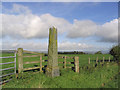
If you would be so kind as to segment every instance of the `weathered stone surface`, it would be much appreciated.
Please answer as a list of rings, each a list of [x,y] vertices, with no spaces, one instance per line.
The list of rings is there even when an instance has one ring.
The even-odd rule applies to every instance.
[[[57,44],[57,29],[53,27],[49,29],[49,40],[48,53],[48,62],[46,70],[46,75],[52,77],[59,76],[60,75],[59,71],[58,62],[58,57]]]

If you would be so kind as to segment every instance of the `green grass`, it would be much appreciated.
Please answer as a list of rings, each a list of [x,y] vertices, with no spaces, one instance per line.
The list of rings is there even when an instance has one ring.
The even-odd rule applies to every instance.
[[[112,64],[111,63],[108,67],[106,66],[103,67],[99,66],[96,68],[92,67],[88,69],[86,69],[80,70],[80,73],[76,73],[73,71],[69,69],[70,70],[66,69],[62,69],[61,72],[61,76],[59,77],[52,78],[48,77],[44,74],[42,73],[38,73],[34,74],[28,73],[27,72],[22,75],[20,75],[18,79],[15,78],[11,81],[2,87],[5,88],[11,88],[9,87],[18,88],[104,88],[102,87],[116,88],[118,87],[117,80],[114,79],[114,75],[117,75],[117,69],[118,67],[116,65]],[[102,84],[105,84],[103,87]],[[110,79],[112,78],[113,80]]]
[[[95,62],[91,62],[90,66],[89,64],[88,66],[88,57],[92,58],[91,59],[91,60],[95,60],[96,58],[97,57],[102,60],[103,55],[107,61],[109,56],[112,58],[113,58],[111,55],[107,54],[101,55],[103,54],[94,55],[90,54],[92,55],[86,54],[88,55],[77,55],[73,54],[75,55],[65,55],[68,56],[79,56],[80,62],[79,60],[80,68],[80,73],[77,73],[70,69],[60,69],[61,76],[59,77],[52,78],[48,77],[43,73],[40,73],[39,70],[35,70],[39,72],[31,71],[27,72],[23,72],[25,73],[19,75],[17,79],[13,75],[13,80],[9,82],[4,85],[3,84],[3,88],[38,88],[117,88],[118,86],[118,66],[115,62],[105,63],[103,66],[100,64],[99,63],[97,67],[95,67]],[[24,58],[24,62],[27,61],[39,61],[39,57],[36,57],[32,58]],[[24,65],[24,68],[33,67],[38,65],[39,67],[39,62],[38,64],[34,64]],[[5,53],[1,56],[11,56],[14,54],[7,53]],[[1,68],[11,67],[15,65],[10,64],[9,66],[7,65],[6,65]],[[6,60],[2,60],[2,62],[5,62],[13,60],[15,59],[8,59]],[[75,60],[71,59],[67,59],[67,61],[69,61],[73,62]],[[47,56],[46,56],[42,58],[44,59],[42,60],[47,60]],[[10,72],[10,70],[6,71],[8,72],[4,72],[4,74]],[[47,65],[47,62],[44,62],[43,65]],[[59,61],[64,61],[64,59],[59,59]],[[59,64],[59,66],[63,66],[63,64]],[[74,65],[70,65],[71,66],[75,66]],[[67,64],[68,67],[69,65]]]

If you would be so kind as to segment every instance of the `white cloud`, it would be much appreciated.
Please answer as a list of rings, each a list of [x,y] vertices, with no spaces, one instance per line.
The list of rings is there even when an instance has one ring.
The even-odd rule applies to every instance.
[[[74,20],[74,22],[75,23],[71,24],[66,20],[62,18],[51,16],[53,15],[48,14],[44,14],[40,16],[35,15],[31,14],[27,15],[19,14],[21,15],[12,15],[2,14],[2,20],[3,18],[2,25],[3,26],[2,28],[3,34],[2,32],[3,37],[6,36],[7,36],[15,38],[27,38],[25,39],[34,38],[44,38],[48,37],[48,29],[52,26],[58,27],[57,28],[58,30],[58,34],[64,34],[62,33],[67,32],[67,37],[70,38],[77,38],[84,37],[95,36],[95,35],[101,38],[101,41],[113,42],[117,42],[118,40],[118,19],[115,19],[102,25],[98,25],[94,22],[90,20],[81,20],[83,21]]]
[[[53,17],[52,15],[48,14],[44,14],[40,16],[35,15],[31,14],[27,15],[10,15],[2,14],[3,21],[2,25],[3,23],[3,36],[9,36],[15,38],[19,37],[20,39],[20,37],[25,38],[44,38],[48,37],[48,29],[52,26],[53,26],[57,27],[58,31],[58,33],[62,33],[61,34],[67,30],[68,30],[68,29],[70,25],[70,23],[62,18]]]
[[[78,20],[74,21],[74,23],[72,27],[68,33],[67,37],[68,36],[70,38],[86,37],[93,36],[97,36],[99,39],[99,41],[106,42],[118,42],[118,19],[115,19],[109,22],[104,23],[103,25],[98,25],[95,23],[89,20],[79,21]]]
[[[11,13],[22,14],[30,14],[31,12],[31,10],[27,7],[23,5],[17,4],[13,4],[13,5],[12,9],[7,9],[3,8],[3,11],[4,9],[7,13]]]
[[[101,37],[101,41],[110,42],[117,42],[118,40],[118,19],[115,19],[102,25],[98,31],[96,33],[97,36]]]
[[[63,18],[57,17],[55,17],[48,13],[46,14],[40,15],[40,16],[32,14],[28,7],[26,7],[22,5],[14,4],[12,9],[11,12],[16,12],[20,14],[16,15],[4,14],[0,14],[1,15],[2,15],[2,28],[3,34],[2,32],[3,37],[9,36],[9,37],[22,39],[39,38],[44,38],[48,37],[48,29],[53,26],[57,27],[58,33],[59,34],[64,34],[65,31],[66,33],[68,38],[75,38],[86,37],[86,38],[90,36],[95,36],[95,35],[99,38],[101,38],[101,41],[114,42],[116,42],[118,37],[118,23],[117,19],[115,19],[102,25],[98,25],[94,22],[90,20],[74,20],[73,24],[69,23],[68,21]],[[25,14],[23,13],[24,11],[25,13]]]
[[[2,45],[2,49],[12,49],[16,50],[16,49],[21,47],[22,48],[26,50],[35,50],[36,51],[47,50],[48,45],[46,44],[48,43],[39,42],[35,42],[32,41],[28,42],[24,43],[26,42],[3,42]]]
[[[48,44],[46,41],[45,43],[41,42],[36,42],[32,41],[28,42],[21,42],[15,41],[17,42],[3,42],[2,45],[2,49],[16,49],[22,47],[23,49],[30,50],[42,51],[43,50],[47,51],[48,49]],[[73,50],[74,52],[74,50],[81,51],[88,50],[93,47],[92,45],[88,45],[84,43],[68,42],[70,41],[66,42],[58,43],[58,50],[63,51],[69,51]]]
[[[64,42],[58,43],[58,51],[83,51],[83,52],[87,51],[91,52],[102,51],[110,51],[108,50],[112,47],[103,46],[99,45],[98,46],[90,44],[81,43],[77,42],[79,43],[75,42],[71,42],[67,41],[68,42]],[[35,42],[31,40],[32,41],[26,42],[17,42],[19,41],[11,42],[3,42],[2,45],[2,49],[5,50],[17,50],[17,48],[23,48],[24,50],[35,51],[48,51],[48,43],[46,42],[42,43],[44,42]],[[1,43],[0,45],[1,47]]]
[[[120,17],[118,20],[118,42],[120,46]]]
[[[0,15],[0,39],[2,35],[2,15]]]
[[[75,50],[79,51],[88,50],[92,47],[92,45],[88,45],[84,43],[80,43],[72,42],[66,41],[68,42],[63,42],[58,44],[58,49],[60,50],[64,50],[62,51],[67,50],[69,51],[72,50],[74,51]]]
[[[92,22],[94,21],[89,20],[77,21],[79,20],[74,20],[73,26],[72,24],[70,31],[69,29],[69,31],[67,36],[70,38],[75,38],[82,37],[86,37],[94,35],[97,29],[97,27],[96,23]]]

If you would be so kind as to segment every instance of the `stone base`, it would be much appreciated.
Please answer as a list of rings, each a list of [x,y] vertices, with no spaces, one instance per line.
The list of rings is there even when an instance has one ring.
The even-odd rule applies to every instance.
[[[51,68],[47,67],[46,71],[46,75],[50,77],[53,77],[60,76],[59,67],[53,67]]]

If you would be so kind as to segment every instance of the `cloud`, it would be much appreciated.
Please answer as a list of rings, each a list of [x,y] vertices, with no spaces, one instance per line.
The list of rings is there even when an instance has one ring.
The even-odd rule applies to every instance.
[[[27,15],[19,14],[21,15],[12,15],[2,14],[3,21],[2,25],[3,23],[3,37],[6,36],[12,37],[15,38],[24,38],[22,39],[27,38],[25,39],[34,38],[44,38],[48,37],[48,29],[52,26],[53,26],[57,27],[58,31],[58,33],[62,34],[63,33],[69,28],[70,24],[69,22],[62,18],[55,17],[49,14],[44,14],[40,16],[35,15],[31,14]]]
[[[96,32],[96,36],[98,36],[102,39],[99,41],[108,42],[118,42],[118,19],[115,19],[109,22],[107,22],[101,26],[99,30]]]
[[[92,46],[93,45],[88,45],[84,43],[80,43],[72,42],[66,41],[68,42],[63,42],[58,44],[58,49],[60,50],[64,50],[62,51],[66,50],[70,51],[73,50],[71,51],[77,50],[78,51],[89,50]]]
[[[101,39],[100,40],[100,41],[107,42],[117,42],[118,40],[118,19],[115,19],[102,25],[98,25],[94,22],[90,20],[84,20],[80,21],[78,20],[74,20],[73,24],[70,23],[66,20],[62,18],[52,16],[51,14],[44,14],[39,16],[31,14],[25,15],[22,14],[18,15],[12,15],[2,14],[2,28],[3,34],[2,32],[3,37],[8,36],[14,38],[24,39],[37,38],[41,39],[42,38],[47,38],[48,36],[48,29],[52,26],[53,26],[57,27],[58,33],[59,34],[64,34],[65,32],[67,33],[66,37],[71,38],[79,38],[83,37],[86,38],[92,36],[96,36]]]
[[[2,43],[2,47],[3,51],[5,48],[6,50],[9,49],[7,50],[11,49],[15,49],[16,51],[16,49],[21,47],[22,48],[28,50],[33,50],[38,51],[47,50],[48,45],[47,44],[47,43],[40,42],[36,42],[30,41],[32,42],[25,42],[27,43],[23,42],[4,42]]]
[[[0,15],[0,39],[2,35],[2,15]]]
[[[3,8],[4,11],[5,9],[5,12],[9,13],[22,14],[30,14],[31,12],[31,10],[27,7],[23,5],[17,4],[13,4],[13,5],[12,9],[7,9]]]
[[[94,35],[97,29],[97,27],[96,23],[92,22],[94,21],[89,20],[77,21],[79,20],[74,20],[73,26],[72,24],[70,31],[69,29],[69,31],[67,35],[67,37],[72,38],[85,37],[91,36]]]
[[[81,21],[75,20],[74,23],[69,31],[67,35],[67,37],[72,38],[88,37],[91,36],[97,36],[97,38],[98,38],[100,42],[118,42],[118,19],[115,19],[109,22],[107,22],[102,25],[97,25],[95,22],[88,20]]]
[[[98,45],[97,46],[95,45],[83,43],[72,42],[66,41],[68,42],[64,42],[58,43],[58,51],[82,51],[86,52],[87,51],[91,52],[102,51],[106,51],[104,52],[109,51],[112,46],[110,47]],[[46,42],[42,43],[44,42],[35,42],[31,40],[32,41],[26,42],[20,42],[16,41],[12,42],[5,42],[5,41],[1,44],[0,45],[1,46],[3,50],[17,50],[17,48],[23,48],[24,50],[35,51],[48,51],[48,43]]]
[[[44,50],[42,51],[47,51],[48,49],[48,43],[46,42],[42,43],[44,42],[35,42],[31,40],[30,42],[20,42],[16,41],[12,42],[3,42],[2,45],[2,49],[16,49],[22,47],[23,49],[30,50],[40,51]],[[73,50],[81,51],[88,50],[93,47],[92,45],[88,45],[84,43],[80,43],[72,42],[67,41],[67,42],[58,43],[58,50],[61,51],[75,51]]]
[[[48,37],[48,29],[53,26],[57,27],[58,31],[58,33],[62,34],[62,33],[66,31],[70,25],[70,23],[66,20],[62,18],[55,17],[51,15],[48,13],[41,15],[40,16],[32,14],[31,10],[27,7],[19,4],[13,4],[13,5],[12,9],[9,10],[4,8],[4,11],[5,9],[7,13],[12,13],[12,15],[10,14],[0,14],[0,17],[1,15],[3,20],[2,23],[2,28],[3,26],[2,31],[3,37],[8,36],[14,38],[24,39],[37,38],[44,38]],[[14,14],[18,13],[17,14],[17,15]]]
[[[58,50],[61,51],[78,51],[89,52],[87,51],[91,52],[95,52],[100,51],[105,52],[109,52],[110,48],[112,48],[112,46],[108,46],[110,47],[106,46],[102,45],[103,44],[99,45],[89,44],[77,42],[71,42],[67,41],[66,43],[65,41],[58,44]]]
[[[32,14],[28,7],[22,5],[14,4],[13,3],[13,7],[11,11],[12,12],[20,13],[18,15],[10,14],[0,14],[1,17],[2,15],[2,36],[5,37],[10,37],[14,38],[23,39],[40,38],[39,39],[43,38],[47,38],[48,36],[48,29],[53,26],[57,27],[58,33],[58,34],[62,34],[66,33],[66,37],[69,38],[79,38],[83,37],[85,38],[93,36],[97,36],[97,38],[101,39],[98,41],[107,42],[117,42],[118,36],[118,19],[115,19],[102,25],[98,25],[94,22],[91,20],[79,20],[75,19],[72,24],[63,18],[52,16],[52,15],[48,13],[40,15],[41,16]]]
[[[120,17],[118,20],[118,43],[120,46]]]

